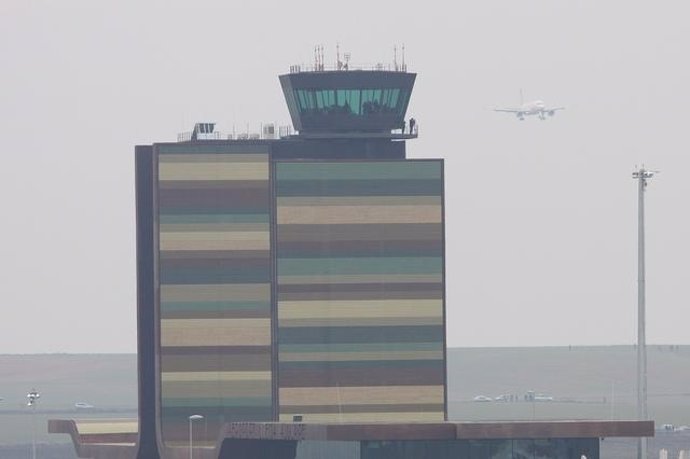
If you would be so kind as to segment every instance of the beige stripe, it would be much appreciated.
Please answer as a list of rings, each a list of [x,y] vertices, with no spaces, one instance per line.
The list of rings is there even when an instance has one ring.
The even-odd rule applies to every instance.
[[[84,435],[94,434],[121,433],[134,433],[138,432],[138,422],[134,420],[108,420],[86,421],[78,420],[80,421],[75,421],[79,434]]]
[[[271,371],[239,371],[235,372],[221,371],[214,371],[212,372],[161,372],[161,382],[192,382],[215,381],[265,381],[271,379]]]
[[[269,224],[267,223],[173,223],[175,224],[168,223],[166,224],[159,224],[160,233],[173,232],[266,232],[270,231]]]
[[[203,398],[212,397],[218,395],[230,397],[262,397],[271,395],[271,380],[260,381],[256,380],[249,380],[247,381],[189,381],[181,382],[177,381],[173,382],[168,381],[161,384],[161,396],[165,398]]]
[[[281,413],[279,417],[280,422],[292,422],[293,416],[298,414],[303,416],[303,422],[358,422],[378,422],[382,421],[397,422],[439,422],[444,420],[444,412],[410,412],[368,413],[326,413],[322,414],[318,413]]]
[[[439,385],[429,386],[420,385],[416,386],[369,386],[347,387],[318,387],[296,388],[280,388],[279,396],[281,405],[331,405],[339,403],[346,405],[385,404],[426,404],[443,403],[444,397],[443,386]]]
[[[160,235],[160,250],[268,250],[270,246],[269,233],[261,231],[251,231],[243,232],[239,231],[221,232],[200,232],[162,232]]]
[[[269,345],[271,332],[270,325],[270,319],[162,319],[161,324],[161,346],[220,346]]]
[[[164,153],[159,155],[159,163],[198,163],[237,162],[241,163],[252,162],[268,162],[268,154],[201,154],[197,153],[189,154],[168,154]]]
[[[279,321],[280,328],[301,327],[340,327],[363,326],[377,326],[382,327],[386,326],[390,327],[395,326],[422,326],[443,325],[443,319],[441,315],[436,317],[387,317],[365,318],[354,317],[344,318],[297,319],[284,319]]]
[[[370,352],[325,352],[280,352],[279,359],[282,362],[314,361],[373,361],[396,360],[436,360],[443,359],[443,351],[392,351]]]
[[[351,206],[289,206],[279,207],[277,211],[277,224],[325,224],[406,223],[438,223],[442,221],[442,211],[439,205],[417,205],[377,206],[373,205]]]
[[[246,162],[244,163],[214,162],[212,163],[163,163],[159,164],[159,181],[174,180],[183,180],[190,181],[199,180],[203,181],[226,180],[268,180],[268,163],[264,162]]]
[[[375,300],[353,301],[340,300],[326,301],[278,301],[278,316],[280,320],[287,319],[349,318],[384,318],[407,317],[442,317],[443,311],[443,301],[434,299],[428,300],[417,299],[411,300]]]
[[[360,206],[365,205],[370,206],[429,205],[440,206],[442,202],[441,197],[437,196],[364,196],[366,197],[339,196],[333,197],[329,196],[317,196],[313,197],[278,197],[277,202],[278,208],[296,206]]]
[[[335,275],[301,275],[297,276],[285,275],[278,275],[278,283],[283,285],[294,284],[338,284],[361,283],[392,283],[441,282],[442,278],[441,274],[382,274],[360,275]]]
[[[261,284],[208,284],[186,285],[161,285],[160,289],[161,293],[161,301],[218,301],[222,300],[243,301],[270,301],[270,284],[263,283]]]

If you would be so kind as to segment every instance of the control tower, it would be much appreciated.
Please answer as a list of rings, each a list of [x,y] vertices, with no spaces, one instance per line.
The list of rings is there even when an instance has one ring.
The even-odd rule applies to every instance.
[[[320,459],[327,456],[354,459],[490,458],[503,451],[526,457],[540,451],[549,458],[599,457],[599,437],[648,435],[654,431],[652,422],[457,423],[447,421],[444,193],[444,160],[406,158],[406,140],[417,137],[417,123],[403,124],[415,78],[406,68],[355,70],[339,62],[335,71],[320,65],[308,72],[296,67],[279,77],[296,133],[276,136],[274,126],[255,134],[224,138],[211,122],[198,123],[190,134],[180,135],[177,141],[135,147],[139,408],[136,432],[124,432],[117,422],[84,424],[85,432],[72,421],[51,423],[51,431],[71,433],[81,457],[156,459],[208,458],[257,459]]]
[[[294,128],[304,137],[339,137],[348,136],[402,138],[416,138],[416,132],[404,131],[404,117],[406,113],[416,74],[399,71],[351,71],[336,70],[324,71],[297,72],[279,76]]]

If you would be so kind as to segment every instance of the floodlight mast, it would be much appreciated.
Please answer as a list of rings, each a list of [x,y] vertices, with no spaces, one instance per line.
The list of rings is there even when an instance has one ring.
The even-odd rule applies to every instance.
[[[40,395],[36,389],[32,389],[27,395],[27,405],[31,410],[31,416],[32,450],[32,458],[36,459],[36,449],[35,426],[35,409],[37,400],[40,398]]]
[[[647,184],[647,180],[653,177],[656,172],[647,170],[643,166],[633,173],[632,177],[638,181],[638,331],[637,354],[637,414],[638,420],[644,421],[648,420],[647,401],[647,363],[646,340],[645,297],[645,243],[644,220],[644,194]],[[647,437],[639,437],[638,442],[637,459],[647,459]]]

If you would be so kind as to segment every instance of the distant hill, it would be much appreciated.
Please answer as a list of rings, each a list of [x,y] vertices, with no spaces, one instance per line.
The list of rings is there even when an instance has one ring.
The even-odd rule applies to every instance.
[[[548,419],[565,418],[611,419],[634,419],[636,406],[636,346],[603,346],[597,347],[493,348],[448,348],[449,415],[453,419],[476,420]],[[690,346],[664,345],[649,345],[648,350],[648,403],[650,416],[660,424],[690,425]],[[505,395],[516,397],[520,402],[473,402],[473,398],[479,395],[494,397]],[[540,402],[524,403],[524,395],[529,391],[543,395]]]
[[[493,348],[448,348],[449,414],[451,419],[466,420],[558,419],[577,418],[602,419],[633,419],[635,406],[635,384],[636,350],[633,346],[607,346],[599,347]],[[137,397],[136,354],[42,354],[38,355],[0,355],[0,414],[0,444],[30,443],[30,417],[25,406],[27,392],[35,387],[41,394],[36,417],[41,442],[69,442],[68,436],[48,435],[45,431],[47,418],[94,417],[136,417]],[[658,424],[690,425],[690,346],[649,345],[649,412]],[[476,402],[472,399],[479,394],[492,398],[504,395],[513,396],[514,402]],[[549,401],[525,402],[524,395],[529,391],[542,395]],[[93,409],[77,410],[74,406],[78,401],[93,405]]]

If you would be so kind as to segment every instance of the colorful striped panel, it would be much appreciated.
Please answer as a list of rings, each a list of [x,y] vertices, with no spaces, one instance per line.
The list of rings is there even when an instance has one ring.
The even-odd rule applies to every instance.
[[[299,413],[307,421],[439,421],[445,418],[443,190],[442,161],[421,161],[279,162],[275,164],[276,216],[277,289],[279,373],[279,419],[286,422]]]
[[[195,437],[201,442],[214,443],[223,422],[239,420],[270,421],[272,416],[270,205],[268,153],[233,152],[230,145],[223,150],[216,145],[159,145],[158,150],[158,183],[156,199],[158,211],[160,305],[158,315],[160,334],[160,377],[161,427],[163,440],[167,446],[183,444],[188,440],[189,415],[204,415],[203,421],[197,421]]]

